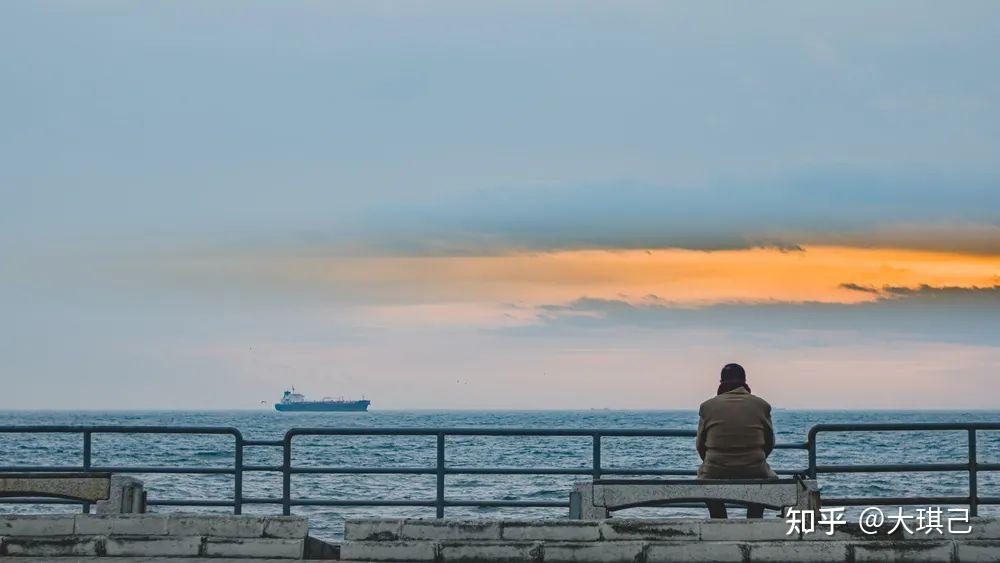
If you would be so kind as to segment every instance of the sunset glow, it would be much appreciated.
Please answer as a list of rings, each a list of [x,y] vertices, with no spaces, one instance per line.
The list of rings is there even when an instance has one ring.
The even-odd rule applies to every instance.
[[[294,262],[290,269],[269,267],[270,273],[300,283],[349,287],[374,299],[437,302],[489,301],[529,304],[554,303],[584,296],[633,301],[654,300],[681,306],[693,306],[732,301],[752,301],[856,303],[878,299],[880,293],[844,288],[844,283],[879,290],[885,286],[914,288],[924,285],[939,287],[990,287],[1000,282],[1000,256],[903,250],[813,246],[792,252],[769,249],[756,249],[708,252],[673,249],[607,251],[603,250],[554,252],[475,257],[426,257],[308,260]]]

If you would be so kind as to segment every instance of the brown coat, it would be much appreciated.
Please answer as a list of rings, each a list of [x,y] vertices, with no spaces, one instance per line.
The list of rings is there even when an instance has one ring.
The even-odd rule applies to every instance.
[[[765,461],[773,449],[775,441],[770,406],[765,400],[751,394],[742,386],[708,400],[701,405],[699,411],[700,417],[696,442],[698,452],[703,461],[698,471],[699,478],[754,478],[775,477],[774,473]]]

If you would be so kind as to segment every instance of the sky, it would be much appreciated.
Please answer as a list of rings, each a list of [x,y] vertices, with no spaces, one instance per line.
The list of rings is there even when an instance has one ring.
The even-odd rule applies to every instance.
[[[0,188],[0,409],[263,409],[291,385],[310,396],[366,396],[376,409],[692,409],[714,392],[722,364],[743,363],[754,390],[779,408],[996,408],[1000,345],[1000,6],[994,2],[680,3],[636,2],[235,2],[5,1],[0,8]]]

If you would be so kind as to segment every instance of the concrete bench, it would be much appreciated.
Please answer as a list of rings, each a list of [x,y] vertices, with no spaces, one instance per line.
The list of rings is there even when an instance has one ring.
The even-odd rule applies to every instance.
[[[702,502],[713,500],[745,505],[758,504],[779,511],[789,508],[818,510],[820,501],[818,489],[814,480],[790,479],[683,480],[631,479],[600,479],[575,484],[570,495],[570,519],[602,519],[610,517],[611,512],[623,509],[646,506],[658,506],[688,502]]]
[[[96,504],[98,514],[144,513],[146,508],[146,497],[141,481],[134,478],[114,475],[104,472],[55,472],[37,473],[0,473],[0,496],[5,497],[30,498],[59,498]]]

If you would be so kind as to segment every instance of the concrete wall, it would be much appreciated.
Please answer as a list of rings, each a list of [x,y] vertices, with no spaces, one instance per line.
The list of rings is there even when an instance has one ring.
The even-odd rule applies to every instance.
[[[718,562],[796,561],[820,562],[909,561],[961,562],[1000,561],[1000,519],[972,519],[973,533],[966,535],[888,534],[888,526],[873,536],[863,534],[856,524],[841,526],[831,537],[822,533],[786,535],[788,526],[782,519],[754,520],[649,520],[613,519],[598,521],[560,520],[427,520],[411,519],[351,520],[347,521],[341,559],[360,561],[496,562],[500,561],[573,562],[625,562],[650,563],[663,561]]]
[[[302,559],[308,531],[307,520],[301,517],[270,517],[223,515],[152,514],[117,515],[82,515],[22,515],[0,516],[0,555],[31,557],[186,557],[271,558]]]

